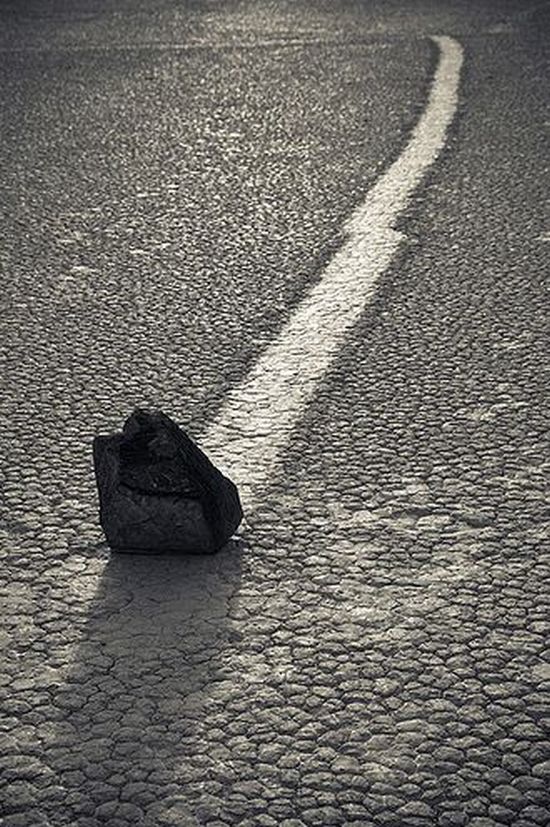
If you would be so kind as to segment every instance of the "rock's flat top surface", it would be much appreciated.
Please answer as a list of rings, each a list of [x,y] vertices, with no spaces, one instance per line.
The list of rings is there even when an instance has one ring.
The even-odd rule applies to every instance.
[[[191,456],[199,457],[191,441],[166,415],[159,412],[150,412],[137,410],[124,424],[119,450],[120,463],[119,472],[120,483],[130,488],[143,493],[160,494],[181,494],[192,497],[199,497],[201,493],[200,481],[191,475],[192,461]]]

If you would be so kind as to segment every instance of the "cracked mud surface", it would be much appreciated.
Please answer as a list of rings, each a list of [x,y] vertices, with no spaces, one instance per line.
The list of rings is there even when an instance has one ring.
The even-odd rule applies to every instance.
[[[156,57],[146,66],[134,57],[89,58],[70,70],[60,57],[38,55],[20,77],[9,72],[13,124],[3,143],[10,165],[2,345],[1,589],[3,651],[0,732],[2,827],[333,827],[462,827],[533,827],[550,823],[550,662],[548,652],[548,325],[547,320],[548,222],[541,209],[550,183],[542,163],[548,121],[548,44],[536,31],[499,22],[499,32],[458,31],[467,51],[461,109],[448,148],[401,224],[409,241],[291,439],[288,451],[242,535],[213,558],[110,556],[99,531],[91,458],[92,434],[116,428],[135,403],[160,403],[196,437],[294,302],[323,268],[318,253],[335,245],[341,220],[400,147],[424,100],[433,57],[425,40],[372,37],[372,48],[291,55],[247,52],[242,66],[234,54]],[[221,125],[199,92],[192,99],[194,121],[168,125],[164,145],[141,133],[119,146],[109,131],[113,109],[131,125],[136,112],[101,96],[130,60],[143,109],[154,122],[159,72],[176,107],[178,72],[204,72],[222,99],[242,82],[252,124],[268,101],[289,115],[288,131],[264,145],[254,172],[265,182],[272,224],[245,225],[258,204],[242,183],[253,134],[235,149],[227,135],[243,115],[239,108]],[[149,191],[148,171],[168,170],[173,147],[192,143],[206,123],[213,129],[214,149],[204,150],[199,170],[180,168],[185,196]],[[317,90],[321,87],[346,114],[327,125]],[[327,145],[343,147],[327,183]],[[279,89],[298,72],[295,97],[285,103]],[[70,136],[63,126],[75,120],[87,127],[96,118],[97,128]],[[67,106],[65,115],[47,115],[58,94]],[[104,150],[117,174],[92,158]],[[358,140],[366,122],[374,124],[367,145]],[[69,161],[56,161],[59,147],[72,152]],[[345,95],[337,84],[343,72],[350,81]],[[373,90],[366,109],[360,83]],[[277,154],[278,139],[296,155]]]

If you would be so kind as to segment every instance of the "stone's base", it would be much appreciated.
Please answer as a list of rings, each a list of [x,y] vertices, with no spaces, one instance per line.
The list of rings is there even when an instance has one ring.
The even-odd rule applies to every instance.
[[[94,462],[100,500],[100,522],[112,551],[147,553],[178,552],[201,554],[215,553],[228,541],[238,526],[243,516],[237,490],[234,484],[220,473],[202,452],[178,426],[162,413],[136,410],[126,422],[122,434],[96,437],[93,444]]]

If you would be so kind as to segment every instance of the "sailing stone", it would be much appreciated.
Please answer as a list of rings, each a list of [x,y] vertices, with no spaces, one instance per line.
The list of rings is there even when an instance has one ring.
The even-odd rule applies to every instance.
[[[125,423],[121,434],[95,437],[93,445],[94,464],[100,503],[100,522],[112,551],[146,553],[175,552],[202,554],[214,553],[226,544],[242,520],[243,514],[236,486],[216,468],[208,458],[181,428],[161,411],[136,409]]]

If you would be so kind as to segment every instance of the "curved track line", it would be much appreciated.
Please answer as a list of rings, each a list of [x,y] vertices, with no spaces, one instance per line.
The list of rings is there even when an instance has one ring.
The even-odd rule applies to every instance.
[[[346,223],[348,239],[327,266],[321,278],[294,311],[280,333],[261,356],[243,382],[230,392],[217,417],[200,440],[201,446],[238,485],[245,510],[253,509],[259,494],[265,489],[281,451],[288,442],[292,428],[313,397],[317,387],[342,346],[344,338],[355,323],[372,297],[378,280],[390,264],[404,236],[395,229],[396,222],[417,186],[444,146],[447,130],[456,112],[463,51],[459,43],[450,37],[443,36],[430,38],[439,46],[440,54],[427,105],[404,151],[382,176]]]

